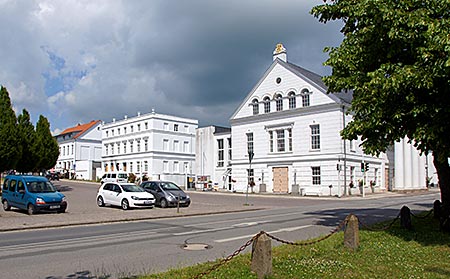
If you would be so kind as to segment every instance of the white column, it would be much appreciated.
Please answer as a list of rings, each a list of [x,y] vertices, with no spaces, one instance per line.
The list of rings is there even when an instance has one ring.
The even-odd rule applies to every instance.
[[[394,179],[395,183],[393,189],[399,189],[404,187],[404,155],[403,140],[402,140],[398,142],[395,142],[394,147]]]
[[[413,170],[412,164],[413,166],[412,154],[413,150],[412,149],[412,145],[408,144],[406,139],[403,140],[404,156],[404,182],[403,189],[407,188],[411,188],[413,183],[412,174],[413,176],[412,168]]]

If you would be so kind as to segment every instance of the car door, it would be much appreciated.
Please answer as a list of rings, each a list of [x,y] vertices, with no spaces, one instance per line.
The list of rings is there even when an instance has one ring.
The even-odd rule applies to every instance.
[[[160,183],[156,182],[151,182],[150,189],[151,187],[152,192],[151,192],[155,197],[157,203],[159,203],[162,198],[164,198],[164,193],[160,187]]]
[[[110,204],[111,202],[112,189],[112,185],[107,183],[107,184],[104,185],[101,192],[102,195],[104,200],[104,203]]]
[[[16,195],[17,193],[16,200],[17,207],[24,209],[28,208],[27,207],[27,193],[25,187],[24,181],[21,179],[20,178],[17,182],[16,191],[17,189]]]
[[[9,199],[8,200],[11,206],[18,207],[18,193],[16,190],[17,180],[16,178],[12,178],[10,181],[8,188]]]
[[[122,194],[121,196],[122,191],[119,185],[115,184],[112,184],[111,198],[111,202],[110,203],[114,205],[120,205],[121,203]]]

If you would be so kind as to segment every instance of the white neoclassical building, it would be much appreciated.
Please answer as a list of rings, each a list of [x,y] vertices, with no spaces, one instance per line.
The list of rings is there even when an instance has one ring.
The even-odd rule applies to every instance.
[[[134,117],[125,117],[120,120],[113,119],[111,123],[104,123],[102,127],[102,168],[103,172],[110,172],[121,171],[135,174],[139,177],[145,174],[151,179],[166,180],[170,180],[182,186],[187,186],[186,180],[194,174],[195,152],[195,132],[198,126],[197,120],[169,115],[160,114],[153,112],[146,114],[138,114]]]
[[[352,97],[351,93],[326,94],[327,89],[320,76],[299,66],[288,62],[286,49],[279,43],[273,53],[273,62],[233,114],[231,118],[232,160],[232,177],[236,182],[236,190],[246,192],[250,181],[254,181],[253,191],[283,193],[295,193],[317,195],[339,195],[372,191],[422,189],[426,187],[426,177],[432,177],[433,170],[430,158],[419,155],[413,146],[402,141],[394,145],[391,151],[376,157],[365,154],[359,146],[360,140],[350,141],[341,139],[340,132],[352,118],[345,113],[350,104]]]
[[[59,146],[59,156],[55,166],[55,170],[74,178],[80,179],[95,180],[97,175],[96,170],[101,166],[101,153],[102,147],[101,143],[102,139],[101,134],[101,121],[98,120],[83,124],[79,124],[73,127],[67,128],[55,137]]]
[[[231,161],[232,157],[231,134],[231,129],[227,127],[213,126],[204,127],[198,128],[196,134],[196,166],[195,170],[197,175],[196,184],[197,189],[205,188],[222,189],[233,190],[233,186],[231,174]]]

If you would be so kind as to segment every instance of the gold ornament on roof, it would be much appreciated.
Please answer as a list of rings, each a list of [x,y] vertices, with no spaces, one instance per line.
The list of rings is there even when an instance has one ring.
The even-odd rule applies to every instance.
[[[275,53],[278,54],[284,51],[285,51],[285,49],[283,45],[284,44],[278,43],[276,46]]]

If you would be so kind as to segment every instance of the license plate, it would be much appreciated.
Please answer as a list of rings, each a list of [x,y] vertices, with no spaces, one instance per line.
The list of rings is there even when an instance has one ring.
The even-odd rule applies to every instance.
[[[183,200],[183,201],[178,202],[181,203],[179,204],[185,203],[187,202]]]
[[[151,201],[144,201],[144,204],[151,204]]]
[[[60,205],[52,205],[51,204],[50,209],[59,209],[60,207]]]

